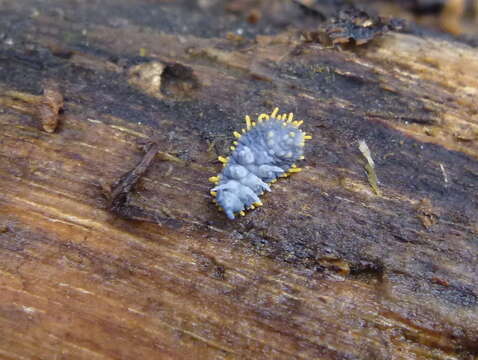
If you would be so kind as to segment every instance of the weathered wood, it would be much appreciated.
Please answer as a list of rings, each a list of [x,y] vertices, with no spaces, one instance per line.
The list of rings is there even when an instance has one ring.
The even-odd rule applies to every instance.
[[[293,1],[273,1],[256,8],[253,3],[237,1],[205,9],[212,2],[202,1],[195,8],[186,2],[132,0],[23,2],[0,2],[2,43],[0,50],[0,353],[2,359],[236,359],[476,359],[478,355],[478,109],[475,100],[478,89],[478,50],[459,42],[415,34],[389,33],[360,47],[337,48],[305,41],[304,33],[322,20],[314,11],[307,13]],[[264,206],[235,221],[229,221],[212,205],[207,178],[221,170],[215,156],[226,154],[234,130],[241,129],[244,115],[271,111],[275,105],[304,119],[304,129],[314,136],[307,146],[304,171],[281,181],[264,198]],[[143,161],[142,143],[152,140],[161,151],[129,194],[110,211],[112,185]],[[45,81],[56,81],[65,100],[55,133],[43,132],[38,108]],[[381,195],[375,193],[368,182],[358,141],[365,140],[374,160]]]

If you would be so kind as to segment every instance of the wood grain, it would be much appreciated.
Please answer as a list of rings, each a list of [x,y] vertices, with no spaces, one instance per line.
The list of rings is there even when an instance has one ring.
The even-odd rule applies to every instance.
[[[100,2],[25,1],[0,3],[3,37],[0,53],[0,359],[476,359],[478,355],[478,109],[475,101],[478,75],[478,50],[461,42],[424,34],[391,32],[363,46],[338,48],[303,41],[303,29],[321,21],[314,13],[306,14],[295,2],[273,1],[267,11],[245,2],[239,9],[221,4],[212,9],[188,2],[107,0]],[[207,179],[221,170],[216,155],[224,155],[233,139],[232,131],[242,128],[244,115],[271,111],[274,105],[304,120],[304,129],[313,136],[306,149],[304,171],[277,183],[263,199],[264,206],[231,223],[212,205]],[[161,151],[127,197],[119,212],[108,211],[112,185],[144,159],[142,144],[152,140]],[[65,100],[56,133],[44,132],[36,106],[46,80],[56,81]],[[381,196],[370,187],[357,141],[365,139],[374,160]],[[244,21],[251,10],[262,12],[257,25]]]

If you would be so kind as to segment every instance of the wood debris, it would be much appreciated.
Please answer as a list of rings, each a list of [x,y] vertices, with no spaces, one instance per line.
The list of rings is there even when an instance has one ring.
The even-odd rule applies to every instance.
[[[157,97],[161,97],[160,91],[161,87],[162,75],[166,65],[158,61],[154,61],[152,62],[144,63],[131,67],[128,72],[129,79],[128,82],[142,90],[149,95]]]
[[[359,149],[367,162],[364,167],[367,173],[369,183],[376,195],[381,195],[381,192],[378,186],[378,179],[375,170],[375,165],[371,155],[370,150],[364,139],[359,142]]]
[[[131,67],[128,72],[128,83],[138,88],[144,92],[159,99],[168,98],[182,99],[190,97],[199,86],[199,82],[197,78],[190,67],[174,62],[166,62],[152,61],[136,65]]]
[[[418,203],[417,208],[418,215],[417,216],[420,220],[425,228],[426,229],[428,229],[434,225],[438,222],[438,215],[436,210],[434,209],[430,200],[426,198],[424,198]]]
[[[384,17],[372,16],[365,12],[353,8],[349,8],[340,11],[336,17],[333,17],[319,27],[318,31],[304,32],[303,34],[306,42],[318,42],[324,45],[350,44],[358,46],[366,44],[375,38],[381,36],[389,31],[396,31],[401,30],[404,26],[404,22],[398,19],[393,18],[389,19]]]
[[[138,165],[130,171],[124,174],[114,185],[110,195],[109,209],[114,212],[118,213],[127,201],[129,195],[133,188],[150,166],[156,155],[159,151],[159,145],[156,143],[151,143],[146,153]]]
[[[64,99],[62,94],[57,83],[53,81],[46,81],[43,92],[43,96],[38,107],[39,114],[43,129],[49,133],[53,133],[56,129],[58,125],[59,121],[59,114],[63,107],[63,103]]]

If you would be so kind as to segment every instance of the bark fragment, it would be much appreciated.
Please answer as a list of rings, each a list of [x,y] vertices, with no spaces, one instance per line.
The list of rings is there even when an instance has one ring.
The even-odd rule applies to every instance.
[[[125,213],[123,209],[127,204],[129,195],[134,187],[150,166],[160,149],[160,144],[152,142],[147,146],[147,150],[141,161],[131,170],[126,173],[113,185],[108,206],[111,211],[119,214],[123,214]]]
[[[304,32],[305,40],[319,42],[324,45],[352,44],[358,46],[364,45],[374,39],[383,35],[389,31],[398,31],[404,28],[404,22],[394,18],[389,19],[377,16],[373,16],[364,11],[361,11],[354,8],[348,8],[340,11],[336,17],[330,18],[327,22],[319,26],[318,31]]]
[[[59,120],[59,114],[63,107],[63,96],[61,92],[57,83],[53,81],[46,81],[44,87],[43,93],[43,97],[38,107],[39,114],[43,129],[47,132],[52,133],[56,130]]]

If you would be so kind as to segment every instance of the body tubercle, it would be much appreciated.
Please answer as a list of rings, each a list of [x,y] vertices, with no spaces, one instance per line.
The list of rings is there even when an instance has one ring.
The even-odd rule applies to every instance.
[[[260,114],[255,122],[246,114],[246,128],[241,132],[234,132],[236,140],[231,148],[232,152],[230,156],[226,158],[221,156],[218,158],[224,165],[222,172],[217,176],[208,179],[216,185],[211,191],[211,195],[215,197],[214,202],[223,209],[229,219],[234,219],[236,214],[244,215],[246,210],[262,205],[259,196],[266,191],[270,191],[270,184],[275,182],[280,177],[286,177],[292,173],[302,171],[294,162],[304,159],[303,152],[305,141],[312,138],[300,129],[301,121],[294,121],[292,113],[279,115],[279,109],[275,108],[271,114]]]

